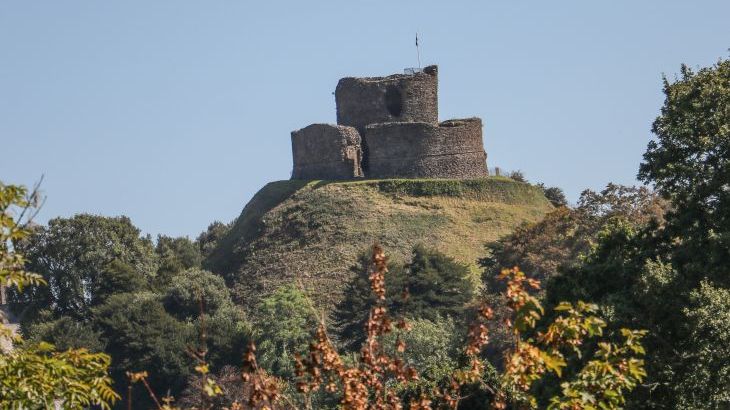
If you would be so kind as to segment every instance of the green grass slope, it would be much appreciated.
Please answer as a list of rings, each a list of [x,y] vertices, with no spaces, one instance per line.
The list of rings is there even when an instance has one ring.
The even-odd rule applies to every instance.
[[[254,196],[207,262],[209,268],[227,278],[240,302],[250,305],[282,284],[299,279],[319,303],[328,306],[340,299],[343,286],[350,278],[349,268],[357,259],[358,255],[376,241],[383,245],[391,259],[398,261],[406,260],[414,243],[422,243],[435,248],[470,266],[478,279],[477,259],[484,255],[484,244],[512,231],[520,223],[540,220],[552,207],[539,188],[501,177],[469,180],[426,180],[300,181],[281,181],[269,183]]]

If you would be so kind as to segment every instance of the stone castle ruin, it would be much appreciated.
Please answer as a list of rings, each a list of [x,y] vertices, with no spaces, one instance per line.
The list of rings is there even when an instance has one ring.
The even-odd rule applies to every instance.
[[[482,123],[480,118],[455,119],[438,123],[438,66],[429,66],[411,74],[398,74],[385,77],[354,78],[348,77],[340,80],[336,88],[337,125],[327,124],[313,124],[291,133],[293,160],[292,179],[321,179],[336,180],[359,178],[471,178],[488,176],[485,154],[482,140]]]

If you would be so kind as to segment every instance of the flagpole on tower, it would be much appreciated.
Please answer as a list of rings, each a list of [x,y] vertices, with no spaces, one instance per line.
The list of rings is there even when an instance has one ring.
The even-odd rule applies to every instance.
[[[420,51],[418,37],[418,32],[416,32],[416,38],[415,42],[417,53],[418,68],[420,69],[421,68]]]

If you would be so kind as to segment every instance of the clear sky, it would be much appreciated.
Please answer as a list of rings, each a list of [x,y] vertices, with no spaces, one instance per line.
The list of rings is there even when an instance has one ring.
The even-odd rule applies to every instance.
[[[315,122],[335,122],[334,88],[340,77],[387,75],[417,64],[413,33],[421,33],[423,64],[439,64],[440,118],[481,116],[489,165],[522,170],[530,180],[563,187],[572,202],[584,188],[599,189],[610,181],[631,185],[650,135],[650,125],[662,105],[661,73],[674,77],[683,62],[692,67],[709,65],[728,54],[730,43],[730,1],[506,1],[232,1],[130,1],[0,1],[0,181],[30,185],[45,173],[44,190],[48,198],[39,220],[85,212],[106,215],[128,215],[145,233],[195,236],[214,220],[232,221],[255,192],[269,181],[288,179],[291,169],[290,132]]]

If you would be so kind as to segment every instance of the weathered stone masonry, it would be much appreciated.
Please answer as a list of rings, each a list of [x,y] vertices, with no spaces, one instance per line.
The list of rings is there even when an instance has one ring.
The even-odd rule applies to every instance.
[[[337,123],[355,127],[363,134],[367,125],[379,123],[398,122],[421,122],[434,124],[438,122],[437,79],[437,66],[428,66],[423,72],[410,75],[406,74],[398,74],[385,77],[358,78],[348,77],[341,79],[336,87],[335,96],[337,111]]]
[[[438,122],[437,77],[437,66],[430,66],[417,73],[367,78],[344,78],[339,81],[335,92],[338,125],[314,124],[292,133],[293,167],[292,179],[349,179],[361,177],[374,178],[470,178],[487,176],[486,154],[483,148],[481,119],[473,118]]]
[[[292,179],[349,179],[363,176],[361,165],[361,137],[356,129],[348,126],[324,124],[312,124],[291,134],[294,163]]]

